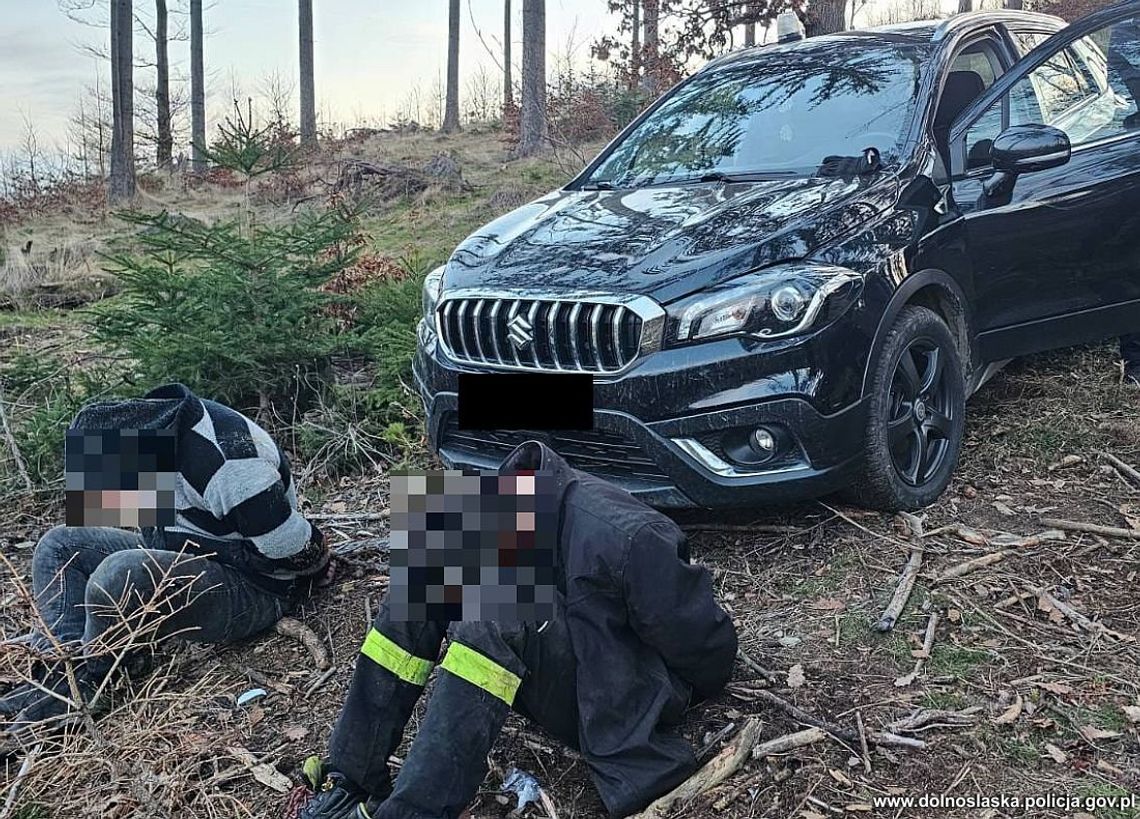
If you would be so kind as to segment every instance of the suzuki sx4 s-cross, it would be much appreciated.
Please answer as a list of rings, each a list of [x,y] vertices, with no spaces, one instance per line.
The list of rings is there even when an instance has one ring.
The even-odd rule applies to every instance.
[[[966,398],[1010,357],[1140,331],[1140,1],[1095,12],[1068,26],[1057,18],[1022,12],[984,12],[740,50],[716,60],[666,93],[566,186],[500,217],[472,234],[426,279],[414,373],[426,409],[430,442],[448,467],[493,468],[522,439],[544,439],[574,466],[615,482],[652,505],[666,507],[745,505],[816,496],[846,487],[864,504],[879,509],[915,509],[931,503],[945,488],[960,456]],[[459,375],[485,372],[588,373],[593,383],[593,429],[553,431],[463,429],[456,418]]]

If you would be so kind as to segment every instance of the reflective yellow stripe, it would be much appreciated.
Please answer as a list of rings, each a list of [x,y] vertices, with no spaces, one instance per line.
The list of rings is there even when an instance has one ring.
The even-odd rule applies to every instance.
[[[511,706],[521,680],[518,676],[483,655],[460,643],[452,641],[449,645],[448,650],[441,664],[442,668],[497,697]]]
[[[363,654],[404,681],[421,686],[426,684],[434,663],[411,654],[394,642],[373,628],[369,632],[361,649]]]

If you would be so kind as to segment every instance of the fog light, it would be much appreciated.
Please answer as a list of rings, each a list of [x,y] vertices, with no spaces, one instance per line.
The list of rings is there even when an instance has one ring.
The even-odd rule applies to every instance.
[[[749,443],[752,449],[758,454],[765,456],[771,455],[775,451],[776,445],[776,441],[772,433],[767,428],[759,427],[750,434]]]

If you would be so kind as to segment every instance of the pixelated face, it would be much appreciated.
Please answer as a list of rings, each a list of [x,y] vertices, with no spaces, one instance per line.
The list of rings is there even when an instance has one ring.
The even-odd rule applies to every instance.
[[[389,604],[393,619],[403,621],[495,621],[505,623],[547,621],[554,616],[554,556],[557,522],[553,475],[547,472],[515,473],[463,470],[439,470],[426,472],[402,472],[391,475],[391,519]]]
[[[111,430],[68,430],[65,448],[65,494],[66,524],[72,526],[148,527],[174,524],[174,494],[176,475],[174,431],[116,429]]]

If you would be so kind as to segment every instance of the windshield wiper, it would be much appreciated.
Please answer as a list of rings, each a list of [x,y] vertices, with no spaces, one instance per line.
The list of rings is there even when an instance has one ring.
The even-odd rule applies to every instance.
[[[580,190],[613,190],[614,186],[612,182],[604,180],[598,180],[594,181],[588,182],[580,186]]]
[[[747,182],[756,182],[769,180],[805,176],[801,172],[789,170],[778,170],[774,171],[761,171],[734,173],[729,173],[721,171],[710,171],[699,175],[670,177],[661,179],[654,179],[643,184],[642,187],[650,186],[677,185],[716,182],[726,183]]]

